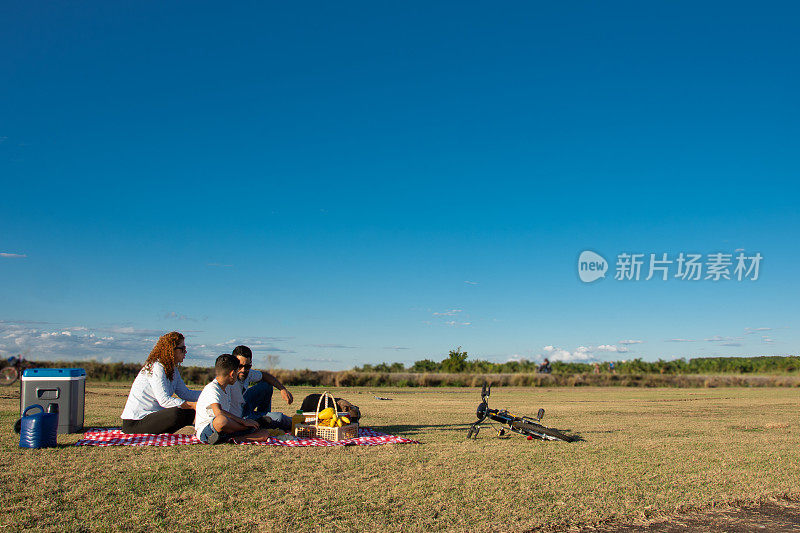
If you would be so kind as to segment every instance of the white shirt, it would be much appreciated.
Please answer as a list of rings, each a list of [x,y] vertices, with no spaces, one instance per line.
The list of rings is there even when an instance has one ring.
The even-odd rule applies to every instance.
[[[201,392],[188,389],[176,368],[172,380],[167,377],[163,365],[159,362],[155,362],[150,372],[143,368],[133,382],[128,398],[121,416],[122,419],[131,420],[140,420],[149,414],[153,413],[165,408],[178,407],[186,401],[196,401]],[[172,396],[177,394],[178,398]]]
[[[233,414],[241,417],[243,413],[243,407],[245,402],[243,397],[244,393],[250,385],[261,381],[263,376],[261,371],[251,369],[245,379],[241,381],[237,379],[235,383],[229,387],[231,399],[231,406],[234,410],[229,412]]]
[[[216,403],[220,404],[220,408],[225,411],[230,412],[231,406],[231,398],[229,393],[231,386],[225,388],[215,379],[204,387],[197,401],[196,410],[196,415],[194,423],[196,434],[199,438],[204,429],[211,424],[215,416],[213,411],[209,406]]]

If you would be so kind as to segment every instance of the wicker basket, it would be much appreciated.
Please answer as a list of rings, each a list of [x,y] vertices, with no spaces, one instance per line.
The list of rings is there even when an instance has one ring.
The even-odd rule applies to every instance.
[[[331,395],[326,391],[321,395],[314,415],[313,424],[298,424],[295,428],[295,436],[302,437],[319,438],[330,441],[338,441],[358,437],[358,423],[352,423],[339,427],[328,427],[319,425],[319,412],[326,407],[332,407],[337,408],[335,401]],[[321,406],[324,398],[325,406]]]

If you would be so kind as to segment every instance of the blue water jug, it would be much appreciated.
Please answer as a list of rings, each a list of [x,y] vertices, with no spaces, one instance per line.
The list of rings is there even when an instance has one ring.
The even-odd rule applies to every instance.
[[[26,408],[21,419],[20,440],[20,447],[25,448],[34,448],[55,447],[57,443],[58,413],[45,413],[43,407],[37,404],[33,404]],[[41,412],[28,415],[29,410],[38,408]]]

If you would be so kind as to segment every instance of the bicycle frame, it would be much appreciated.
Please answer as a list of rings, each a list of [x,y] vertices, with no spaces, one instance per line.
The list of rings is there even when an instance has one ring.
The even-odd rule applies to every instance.
[[[513,415],[505,409],[499,410],[489,408],[488,401],[491,391],[491,386],[484,382],[481,394],[481,402],[478,407],[476,413],[478,420],[472,424],[466,438],[476,437],[480,429],[480,424],[488,418],[505,426],[498,431],[498,436],[503,436],[506,430],[534,438],[545,440],[559,440],[569,442],[573,440],[557,430],[541,425],[540,422],[545,413],[544,409],[540,408],[535,419],[531,417]]]

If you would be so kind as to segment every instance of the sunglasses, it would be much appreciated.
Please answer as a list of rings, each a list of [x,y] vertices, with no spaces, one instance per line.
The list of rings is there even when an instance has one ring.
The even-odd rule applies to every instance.
[[[239,369],[240,368],[248,369],[248,370],[252,368],[252,364],[247,364],[243,365],[239,365]]]

